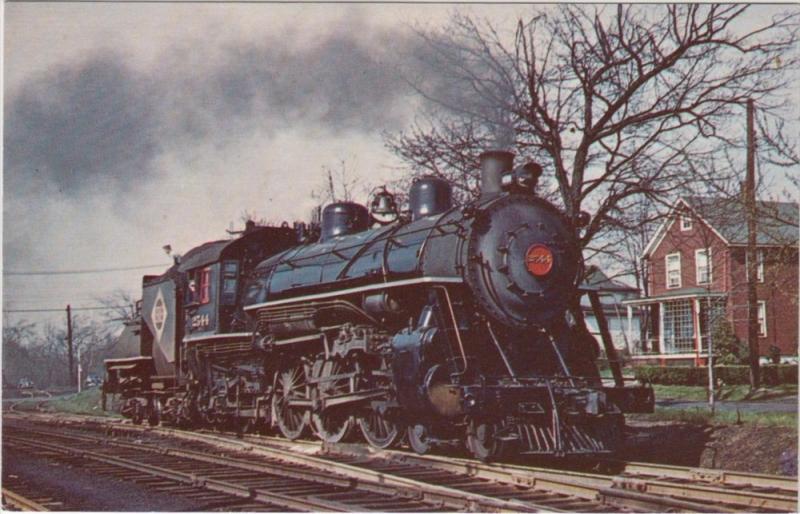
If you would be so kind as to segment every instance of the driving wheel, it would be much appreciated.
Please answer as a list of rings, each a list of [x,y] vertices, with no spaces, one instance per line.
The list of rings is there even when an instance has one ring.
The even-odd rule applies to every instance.
[[[313,393],[318,400],[344,395],[356,392],[359,368],[355,361],[339,359],[325,361],[321,366],[315,365],[313,374],[317,382]],[[311,417],[317,436],[324,442],[333,444],[345,440],[351,432],[354,425],[354,418],[348,404],[337,407],[329,407],[323,410],[315,411]]]
[[[278,373],[275,388],[272,399],[273,412],[280,432],[288,439],[293,440],[302,436],[309,424],[309,412],[305,404],[308,400],[305,373],[303,366],[299,362],[287,366]]]

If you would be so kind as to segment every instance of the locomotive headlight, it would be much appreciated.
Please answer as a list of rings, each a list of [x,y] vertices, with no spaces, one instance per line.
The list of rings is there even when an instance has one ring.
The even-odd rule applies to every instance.
[[[536,188],[538,180],[542,173],[542,168],[537,164],[532,162],[528,162],[501,176],[501,188],[506,191],[533,192]]]

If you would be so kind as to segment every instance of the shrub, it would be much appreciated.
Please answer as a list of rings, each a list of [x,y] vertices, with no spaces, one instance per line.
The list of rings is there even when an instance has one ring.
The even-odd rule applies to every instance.
[[[749,349],[747,345],[736,336],[730,322],[724,319],[721,319],[714,323],[711,336],[716,355],[716,364],[725,365],[740,365],[747,364],[749,357]]]
[[[633,369],[635,378],[655,384],[670,385],[702,386],[707,384],[708,378],[708,371],[706,367],[674,366],[676,367],[640,366]],[[774,386],[784,384],[796,384],[798,380],[798,364],[792,364],[776,365],[770,364],[761,366],[761,381],[764,386]],[[715,379],[729,385],[744,385],[749,384],[749,366],[714,366]]]

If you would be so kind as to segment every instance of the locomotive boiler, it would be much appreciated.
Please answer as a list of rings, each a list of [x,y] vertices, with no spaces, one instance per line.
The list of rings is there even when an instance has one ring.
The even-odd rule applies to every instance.
[[[405,439],[416,452],[424,453],[437,446],[465,445],[477,459],[492,459],[504,451],[543,455],[597,455],[612,452],[621,437],[624,412],[652,410],[653,399],[650,387],[604,386],[596,368],[597,343],[576,317],[582,261],[574,222],[535,192],[540,168],[532,162],[515,168],[510,152],[492,151],[481,154],[481,197],[456,206],[448,183],[435,177],[422,177],[410,187],[408,212],[391,223],[376,224],[375,210],[392,212],[393,196],[384,193],[375,198],[373,212],[356,203],[335,203],[323,209],[319,238],[302,235],[293,245],[283,240],[262,250],[266,258],[246,271],[242,286],[230,308],[241,326],[231,338],[224,332],[183,337],[175,384],[162,394],[133,393],[139,408],[160,419],[189,423],[234,423],[238,427],[273,427],[290,440],[310,434],[332,444],[359,434],[370,444],[384,449]],[[248,335],[247,345],[237,336]]]

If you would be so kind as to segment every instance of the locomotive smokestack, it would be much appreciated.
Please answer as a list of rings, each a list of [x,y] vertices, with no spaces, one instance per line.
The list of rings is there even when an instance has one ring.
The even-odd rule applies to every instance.
[[[514,154],[508,151],[502,150],[489,150],[480,154],[481,182],[481,196],[493,195],[501,192],[501,179],[503,174],[512,170],[513,166]]]

